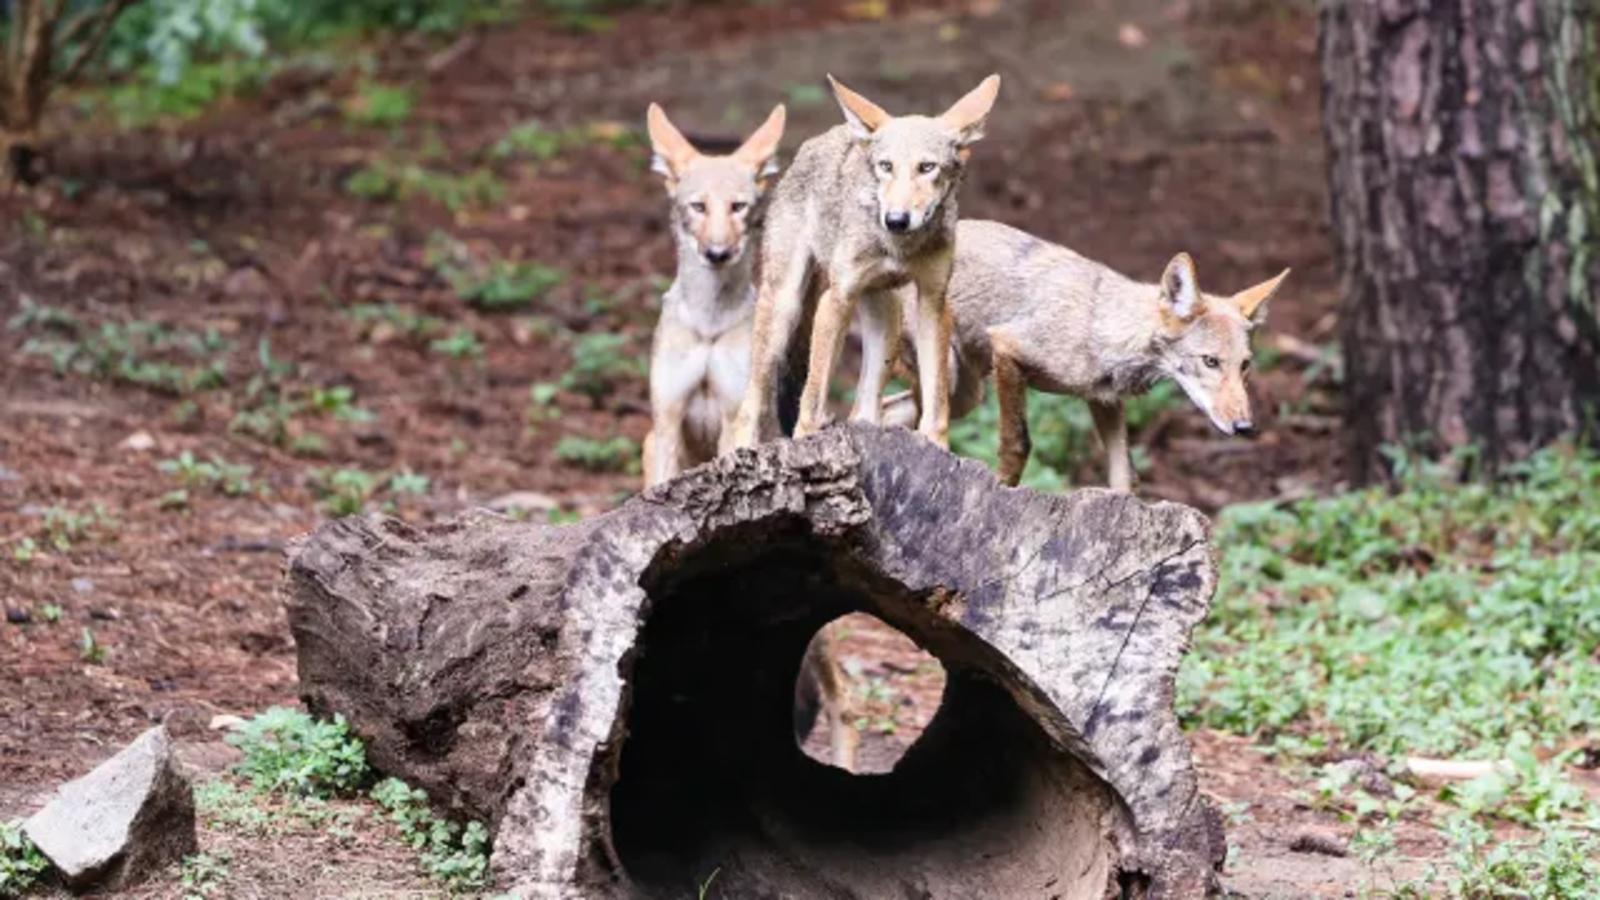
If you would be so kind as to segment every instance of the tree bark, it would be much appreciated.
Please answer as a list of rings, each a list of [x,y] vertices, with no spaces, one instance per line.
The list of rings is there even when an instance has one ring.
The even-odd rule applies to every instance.
[[[1381,448],[1390,444],[1431,455],[1475,445],[1489,471],[1563,435],[1589,431],[1600,403],[1600,333],[1595,286],[1600,278],[1600,179],[1596,167],[1596,118],[1600,111],[1600,4],[1579,0],[1322,0],[1319,50],[1324,76],[1324,125],[1330,151],[1330,192],[1343,295],[1342,331],[1353,476],[1363,482],[1384,476]]]
[[[28,182],[34,180],[40,125],[49,96],[55,88],[78,79],[105,44],[119,15],[138,0],[103,0],[66,19],[67,3],[50,0],[17,0],[12,4],[7,42],[0,49],[0,186],[10,181]]]
[[[437,801],[493,824],[495,876],[521,897],[688,897],[716,871],[710,896],[815,898],[946,897],[1203,897],[1225,852],[1219,818],[1198,790],[1189,748],[1172,710],[1174,672],[1216,583],[1205,519],[1189,508],[1094,489],[1063,497],[1003,488],[981,464],[957,460],[912,434],[856,426],[733,453],[586,522],[560,527],[518,523],[483,512],[425,531],[379,517],[328,523],[291,551],[287,597],[305,702],[320,714],[343,713],[366,740],[374,766],[424,787]],[[891,774],[860,777],[810,760],[794,742],[795,679],[808,641],[828,620],[859,609],[898,627],[941,660],[949,678],[940,710]]]

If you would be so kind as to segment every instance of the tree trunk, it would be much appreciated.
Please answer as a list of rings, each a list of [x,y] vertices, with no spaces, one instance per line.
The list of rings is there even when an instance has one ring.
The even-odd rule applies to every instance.
[[[366,740],[375,766],[426,788],[437,801],[493,823],[495,877],[521,897],[689,897],[716,871],[708,896],[818,898],[1203,897],[1225,851],[1218,816],[1198,791],[1189,748],[1172,711],[1174,671],[1216,584],[1204,518],[1187,508],[1094,489],[1063,497],[1002,488],[979,463],[959,461],[908,432],[852,427],[735,452],[587,522],[561,527],[518,523],[483,512],[425,531],[378,517],[328,523],[291,552],[288,606],[305,702],[320,714],[343,713]],[[828,620],[862,609],[900,628],[941,660],[949,676],[940,711],[891,774],[862,777],[812,761],[794,742],[795,679],[808,641]]]
[[[38,149],[38,130],[13,131],[0,124],[0,189],[12,182],[31,184],[38,180],[40,159]]]
[[[67,16],[69,3],[46,0],[15,0],[11,3],[6,42],[0,49],[0,187],[10,181],[31,182],[39,175],[34,165],[39,156],[38,134],[48,97],[55,88],[76,80],[105,45],[119,15],[138,0],[101,0]]]
[[[1322,0],[1320,49],[1324,79],[1324,124],[1330,152],[1332,210],[1343,292],[1342,332],[1354,477],[1363,482],[1384,475],[1380,448],[1393,444],[1431,455],[1473,444],[1490,470],[1562,435],[1590,430],[1600,402],[1600,333],[1595,286],[1600,278],[1600,177],[1596,170],[1597,115],[1600,111],[1600,4],[1575,0]]]
[[[57,18],[44,0],[20,0],[14,6],[8,39],[0,65],[0,186],[10,181],[30,182],[37,153],[38,128],[50,87]]]

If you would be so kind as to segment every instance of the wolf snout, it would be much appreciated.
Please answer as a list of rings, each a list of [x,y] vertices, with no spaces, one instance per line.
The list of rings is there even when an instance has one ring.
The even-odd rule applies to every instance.
[[[732,247],[718,245],[714,245],[703,249],[703,255],[708,262],[715,266],[723,265],[733,259],[734,251]]]
[[[889,211],[884,213],[883,219],[884,225],[889,231],[896,233],[903,233],[911,229],[912,217],[910,213],[905,211]]]
[[[1241,419],[1231,422],[1232,433],[1236,436],[1249,438],[1254,436],[1256,430],[1254,424],[1250,419]]]

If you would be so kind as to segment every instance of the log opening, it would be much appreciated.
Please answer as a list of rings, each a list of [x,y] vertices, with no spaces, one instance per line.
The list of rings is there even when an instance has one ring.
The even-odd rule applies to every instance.
[[[1112,861],[1105,836],[1114,805],[1110,790],[1073,757],[1055,745],[998,682],[1006,663],[996,651],[934,614],[927,597],[869,571],[841,545],[819,540],[797,525],[747,534],[727,533],[645,578],[650,610],[629,682],[631,700],[610,811],[613,842],[623,868],[643,897],[690,897],[715,872],[713,896],[856,897],[1103,896]],[[943,702],[927,729],[889,774],[856,776],[812,759],[795,745],[792,717],[794,685],[809,640],[827,622],[850,612],[869,612],[909,635],[943,663],[949,675]]]
[[[807,645],[795,685],[794,728],[796,745],[811,759],[857,774],[884,774],[893,770],[910,744],[927,728],[945,691],[947,679],[943,665],[907,636],[871,614],[858,612],[835,618],[816,632]]]

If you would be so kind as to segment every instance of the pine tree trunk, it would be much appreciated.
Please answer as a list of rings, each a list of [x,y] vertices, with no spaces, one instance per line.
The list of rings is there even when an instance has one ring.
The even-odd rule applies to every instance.
[[[1381,448],[1394,444],[1429,455],[1475,445],[1491,469],[1565,434],[1588,431],[1600,406],[1600,335],[1595,287],[1600,277],[1600,177],[1596,170],[1597,117],[1600,113],[1600,4],[1585,0],[1322,0],[1320,50],[1324,79],[1324,126],[1330,150],[1330,191],[1343,294],[1342,330],[1354,478],[1363,482],[1384,476]]]

